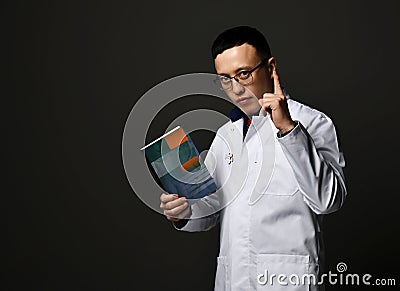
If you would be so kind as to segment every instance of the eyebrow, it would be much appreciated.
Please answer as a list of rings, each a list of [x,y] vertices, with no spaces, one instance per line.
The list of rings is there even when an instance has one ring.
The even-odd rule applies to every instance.
[[[240,73],[238,72],[246,70],[250,70],[254,67],[250,66],[241,66],[235,70],[234,73],[235,74]],[[230,75],[225,73],[222,73],[218,75],[225,76],[230,76]]]
[[[244,70],[250,70],[254,67],[252,66],[242,66],[238,68],[235,70],[235,73],[237,73]]]

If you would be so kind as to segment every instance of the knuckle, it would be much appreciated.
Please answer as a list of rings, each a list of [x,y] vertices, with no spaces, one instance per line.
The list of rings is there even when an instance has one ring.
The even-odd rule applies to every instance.
[[[165,213],[165,215],[171,216],[171,210],[166,210]]]
[[[170,215],[177,216],[175,215],[179,214],[179,209],[177,208],[173,208],[175,209],[170,210]]]

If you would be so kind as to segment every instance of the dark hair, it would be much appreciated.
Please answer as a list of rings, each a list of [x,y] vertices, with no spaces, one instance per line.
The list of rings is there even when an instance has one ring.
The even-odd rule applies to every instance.
[[[217,55],[230,48],[241,45],[245,43],[249,44],[256,48],[257,53],[261,59],[268,58],[272,56],[270,48],[268,43],[264,35],[256,29],[248,26],[239,26],[237,27],[231,28],[224,31],[220,34],[217,37],[214,41],[212,47],[212,55],[214,60],[217,56]]]

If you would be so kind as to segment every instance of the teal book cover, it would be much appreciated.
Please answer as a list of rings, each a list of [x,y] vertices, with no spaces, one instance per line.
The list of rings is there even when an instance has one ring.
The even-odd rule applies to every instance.
[[[190,199],[198,199],[208,195],[216,191],[216,185],[200,156],[197,149],[189,135],[179,126],[178,126],[141,149],[145,151],[145,157],[147,161],[151,166],[153,172],[164,190],[171,194],[175,193]]]

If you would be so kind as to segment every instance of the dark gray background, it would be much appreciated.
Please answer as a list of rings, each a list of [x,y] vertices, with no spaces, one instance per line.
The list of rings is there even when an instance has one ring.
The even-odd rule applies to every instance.
[[[173,76],[194,72],[214,72],[209,48],[217,34],[227,27],[245,24],[256,27],[266,35],[277,58],[281,80],[292,97],[325,112],[334,120],[347,162],[346,173],[349,195],[343,210],[326,217],[325,230],[328,269],[334,271],[337,263],[343,260],[351,273],[372,273],[374,277],[399,279],[396,264],[399,260],[398,247],[400,243],[398,228],[399,191],[398,186],[399,144],[398,139],[399,29],[399,1],[160,1],[2,1],[1,8],[3,73],[1,126],[3,182],[1,207],[5,215],[2,239],[7,244],[2,249],[1,264],[7,278],[0,283],[2,290],[212,290],[218,250],[218,228],[210,232],[193,234],[176,232],[165,218],[149,209],[135,196],[125,177],[121,155],[121,139],[125,121],[136,100],[154,85]],[[147,139],[154,137],[166,127],[166,120],[198,106],[228,112],[228,107],[194,96],[165,109],[155,121]],[[374,288],[334,286],[327,290],[362,290]],[[213,135],[206,133],[197,137],[208,137],[200,146],[206,147]]]

